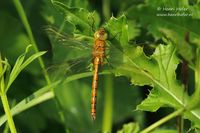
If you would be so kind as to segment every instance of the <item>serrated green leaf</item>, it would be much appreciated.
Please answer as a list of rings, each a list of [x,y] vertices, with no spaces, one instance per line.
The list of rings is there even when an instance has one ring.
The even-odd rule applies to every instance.
[[[142,102],[141,104],[137,106],[137,109],[140,110],[144,110],[154,112],[158,110],[158,109],[164,105],[164,103],[161,99],[160,101],[158,90],[155,89],[151,90],[151,91],[147,98],[143,101]],[[157,99],[157,101],[155,104],[155,99]]]
[[[119,133],[137,133],[139,131],[139,127],[138,123],[127,123],[129,124],[124,124],[122,129],[116,132]]]
[[[128,43],[128,39],[127,41],[128,35],[128,29],[127,20],[125,16],[124,15],[118,18],[119,19],[112,17],[111,18],[105,26],[106,30],[108,30],[110,37],[111,35],[110,39],[111,38],[115,37],[117,39],[121,41],[119,42],[123,45],[127,45]],[[119,37],[121,38],[118,38]]]
[[[141,53],[142,51],[140,50],[136,52],[130,53],[132,52],[126,53],[128,57],[126,57],[129,63],[138,73],[135,74],[141,73],[140,76],[142,77],[137,77],[135,78],[134,74],[134,70],[130,76],[132,76],[132,81],[135,85],[135,83],[142,85],[148,84],[154,86],[155,89],[158,89],[159,92],[159,96],[162,100],[162,94],[164,97],[168,96],[172,98],[166,98],[169,100],[164,100],[165,104],[169,104],[174,107],[183,106],[182,99],[184,95],[183,96],[182,88],[183,86],[176,81],[176,79],[175,70],[179,62],[177,57],[176,54],[176,48],[172,44],[167,46],[161,45],[160,46],[156,48],[155,53],[149,58],[145,57],[145,55]],[[134,57],[134,53],[136,53],[138,52],[140,56]],[[142,78],[146,78],[145,82]],[[123,71],[125,70],[126,72],[126,70],[125,66]],[[168,101],[173,100],[170,102]],[[130,70],[129,73],[131,73]],[[158,100],[154,101],[157,102],[157,101]],[[133,56],[130,55],[132,54]]]
[[[99,25],[100,20],[98,14],[95,12],[90,13],[90,12],[85,9],[81,8],[68,7],[68,6],[58,1],[53,1],[53,3],[65,16],[66,21],[70,22],[72,24],[76,27],[76,32],[80,33],[80,32],[85,34],[86,35],[91,35],[93,28],[96,29]]]
[[[185,94],[183,92],[183,87],[180,83],[176,81],[176,77],[175,72],[177,66],[179,62],[177,57],[176,54],[176,48],[171,43],[167,46],[161,45],[157,47],[154,53],[148,61],[147,58],[145,62],[144,57],[143,55],[143,60],[140,55],[139,59],[130,57],[131,53],[130,54],[128,58],[131,58],[131,64],[142,73],[140,78],[136,79],[134,77],[134,73],[133,76],[133,84],[136,80],[137,82],[135,83],[146,84],[150,84],[155,87],[153,88],[158,90],[157,91],[157,97],[154,96],[152,97],[155,93],[156,92],[152,92],[151,99],[152,98],[156,98],[154,99],[155,105],[160,100],[159,104],[161,105],[166,104],[166,105],[178,108],[179,107],[184,106],[182,99],[183,98]],[[144,78],[144,77],[148,79],[149,83],[142,80],[140,79]],[[151,64],[151,62],[155,62],[150,67],[146,66],[148,63]],[[155,111],[155,107],[153,105],[151,111]],[[145,104],[145,101],[143,101],[143,104]],[[147,101],[149,102],[149,98]],[[141,105],[140,108],[141,110]]]
[[[109,21],[106,23],[104,27],[105,27],[108,32],[110,37],[109,37],[112,41],[112,39],[116,39],[119,40],[120,44],[123,45],[128,45],[128,41],[129,41],[138,35],[140,31],[139,30],[135,23],[134,22],[130,23],[132,21],[127,22],[126,16],[124,15],[120,16],[119,18],[111,17]]]
[[[131,81],[133,84],[142,86],[143,85],[152,85],[151,79],[150,78],[146,76],[145,70],[148,69],[146,70],[150,69],[152,73],[157,74],[156,71],[157,71],[156,66],[156,62],[152,60],[143,53],[143,48],[138,46],[139,47],[128,46],[126,48],[125,46],[123,53],[122,51],[120,57],[121,59],[117,62],[118,61],[113,61],[112,65],[116,67],[116,74],[119,75],[123,74],[131,78],[131,79]],[[132,55],[130,56],[125,56],[127,55]],[[132,78],[131,77],[135,77],[133,78]],[[119,52],[118,54],[120,54]]]

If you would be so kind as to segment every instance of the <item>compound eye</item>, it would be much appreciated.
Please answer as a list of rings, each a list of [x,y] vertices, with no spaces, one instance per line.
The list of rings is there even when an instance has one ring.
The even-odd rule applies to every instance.
[[[98,32],[96,36],[98,38],[100,38],[100,34]]]
[[[97,39],[98,39],[100,35],[99,34],[97,30],[94,34],[94,38]]]

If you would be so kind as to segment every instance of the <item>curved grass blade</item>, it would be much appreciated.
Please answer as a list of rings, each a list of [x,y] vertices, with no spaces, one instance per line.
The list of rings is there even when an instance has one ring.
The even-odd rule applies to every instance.
[[[25,53],[18,57],[18,58],[10,74],[9,78],[5,91],[9,91],[8,90],[13,82],[22,70],[29,64],[34,60],[39,57],[46,53],[47,52],[42,51],[44,52],[38,52],[32,55],[27,59],[25,61],[25,57],[28,52],[30,47],[32,46],[30,44],[26,49]]]

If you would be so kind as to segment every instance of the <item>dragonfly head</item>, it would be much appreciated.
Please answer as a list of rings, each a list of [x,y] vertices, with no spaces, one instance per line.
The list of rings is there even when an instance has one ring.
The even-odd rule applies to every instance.
[[[105,41],[106,40],[108,35],[107,34],[104,28],[101,28],[95,32],[94,35],[95,40],[97,40],[97,39]]]

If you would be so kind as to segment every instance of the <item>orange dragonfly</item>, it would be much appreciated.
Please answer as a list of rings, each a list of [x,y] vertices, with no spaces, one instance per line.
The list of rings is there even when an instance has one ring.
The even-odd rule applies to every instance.
[[[93,62],[94,72],[92,86],[92,90],[91,107],[91,116],[94,121],[96,118],[96,105],[97,89],[98,85],[97,87],[98,81],[98,71],[99,65],[103,65],[104,60],[105,56],[105,48],[106,42],[105,42],[107,38],[107,34],[104,28],[101,28],[95,32],[94,35],[94,45],[92,54],[93,56]]]
[[[71,62],[72,62],[70,66],[69,64],[69,67],[66,67],[66,65],[62,65],[67,69],[71,68],[73,66],[75,66],[80,63],[88,60],[91,61],[92,58],[93,70],[93,79],[92,83],[91,102],[91,114],[92,120],[95,120],[96,118],[96,104],[97,98],[98,80],[98,76],[99,68],[101,65],[102,67],[105,62],[106,54],[107,56],[106,50],[108,46],[106,40],[107,42],[108,35],[105,29],[103,28],[101,28],[94,33],[94,37],[87,37],[87,39],[83,40],[76,39],[72,37],[69,36],[71,35],[66,35],[62,33],[60,33],[55,29],[51,28],[47,28],[47,32],[51,34],[53,33],[54,38],[56,42],[60,43],[65,46],[67,46],[65,47],[72,50],[68,50],[73,53],[73,49],[80,51],[79,53],[83,53],[82,54],[74,56],[72,56]],[[93,46],[88,43],[89,42],[93,42]],[[87,64],[86,62],[86,66],[90,66]],[[106,60],[107,61],[110,59]],[[78,69],[80,68],[75,68]]]

